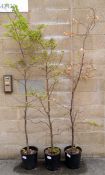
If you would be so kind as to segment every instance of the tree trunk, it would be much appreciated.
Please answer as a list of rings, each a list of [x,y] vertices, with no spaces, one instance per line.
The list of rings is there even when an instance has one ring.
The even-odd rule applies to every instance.
[[[72,123],[72,129],[71,127],[72,131],[72,148],[74,145],[74,123]]]
[[[24,116],[24,123],[25,135],[27,150],[27,154],[30,154],[29,145],[28,137],[27,126],[27,115],[28,105],[27,107],[28,103],[27,90],[27,82],[26,73],[25,71],[24,81],[25,81],[24,85],[25,91],[25,103]]]
[[[51,108],[50,104],[51,106],[50,101],[50,97],[49,88],[49,84],[48,71],[48,66],[46,62],[46,86],[47,100],[47,112],[49,124],[50,132],[50,137],[51,151],[52,149],[51,153],[53,150],[53,131],[51,119],[51,111],[50,106]]]

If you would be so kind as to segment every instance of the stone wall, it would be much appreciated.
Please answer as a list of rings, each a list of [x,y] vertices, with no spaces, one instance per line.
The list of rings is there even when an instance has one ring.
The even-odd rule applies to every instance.
[[[91,32],[88,38],[85,51],[85,59],[89,61],[93,64],[96,69],[92,75],[92,77],[87,80],[82,80],[79,85],[77,91],[76,96],[75,103],[79,110],[78,118],[76,124],[76,133],[75,144],[81,146],[83,150],[83,155],[104,156],[105,154],[105,118],[104,110],[105,100],[105,32],[104,28],[105,24],[105,0],[73,0],[73,17],[85,24],[87,20],[87,17],[90,12],[90,8],[94,8],[96,13],[99,18],[94,29]],[[18,157],[20,149],[25,145],[24,124],[23,115],[23,111],[16,106],[21,102],[16,98],[22,98],[19,92],[19,83],[14,81],[14,89],[13,94],[9,95],[4,94],[3,89],[3,80],[2,78],[4,74],[12,74],[16,78],[21,79],[20,75],[6,66],[4,63],[5,58],[16,59],[19,57],[19,53],[18,46],[11,39],[4,36],[5,29],[2,24],[0,27],[0,100],[0,158],[11,158]],[[47,24],[47,27],[45,31],[45,36],[52,37],[56,39],[58,43],[57,51],[64,50],[64,58],[63,60],[65,63],[69,61],[70,57],[70,53],[71,41],[70,37],[65,36],[64,33],[70,31],[70,18],[71,12],[70,10],[71,4],[70,0],[29,0],[29,12],[24,14],[28,19],[31,26],[33,27],[38,24]],[[40,156],[43,157],[43,149],[47,146],[49,146],[49,141],[48,130],[45,126],[40,124],[36,125],[30,121],[38,122],[40,117],[40,120],[45,120],[45,118],[36,111],[31,109],[29,112],[29,119],[28,123],[29,139],[30,144],[37,146],[39,148]],[[60,133],[54,137],[54,144],[62,148],[71,143],[71,133],[68,129],[68,121],[64,115],[64,110],[59,107],[54,106],[56,110],[53,110],[52,114],[53,118],[57,119],[54,126],[56,132]],[[69,83],[68,79],[61,79],[60,85],[54,93],[57,98],[64,104],[68,103],[69,87]],[[82,46],[81,39],[82,41],[82,35],[84,31],[84,28],[80,26],[74,26],[73,30],[79,35],[73,37],[73,42],[74,58],[76,58]],[[0,22],[3,24],[7,23],[8,19],[7,14],[3,13],[0,13]],[[33,69],[33,75],[32,79],[35,80],[39,78],[41,74],[35,73]],[[98,124],[91,125],[91,121],[94,121]]]

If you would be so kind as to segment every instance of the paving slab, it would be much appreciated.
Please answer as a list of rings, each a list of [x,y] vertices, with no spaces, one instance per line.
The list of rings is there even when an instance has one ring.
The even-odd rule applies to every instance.
[[[61,162],[61,166],[59,170],[55,171],[50,171],[45,168],[44,161],[42,160],[38,162],[38,165],[36,169],[30,170],[24,170],[21,166],[20,160],[0,160],[0,175],[105,175],[105,158],[83,158],[81,161],[81,167],[78,169],[74,170],[68,169],[65,165],[64,161]]]

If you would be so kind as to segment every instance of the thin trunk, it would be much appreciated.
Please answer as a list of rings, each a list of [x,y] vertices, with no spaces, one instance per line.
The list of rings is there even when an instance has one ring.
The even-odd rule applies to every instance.
[[[71,103],[70,107],[71,105],[70,110],[70,115],[71,123],[72,137],[72,148],[74,145],[74,134],[75,136],[74,129],[74,119],[73,121],[74,118],[73,113],[73,109],[74,97],[74,93],[76,92],[72,91]]]
[[[26,72],[25,72],[24,76],[25,74],[24,79],[25,83],[24,81],[25,93],[25,103],[24,116],[24,122],[25,136],[27,149],[27,153],[30,154],[29,145],[28,137],[27,126],[27,115],[28,105],[27,107],[28,103],[27,90],[27,83]]]
[[[53,134],[52,123],[49,115],[49,119],[50,131],[51,143],[51,147],[53,151]]]
[[[72,148],[74,145],[74,123],[72,123]]]
[[[48,65],[46,61],[46,85],[47,99],[47,109],[48,107],[47,112],[48,117],[50,132],[50,137],[51,141],[50,139],[51,143],[51,147],[53,150],[53,131],[51,119],[51,115],[50,111],[51,113],[50,107],[51,103],[50,105],[50,99],[49,86],[48,72]]]

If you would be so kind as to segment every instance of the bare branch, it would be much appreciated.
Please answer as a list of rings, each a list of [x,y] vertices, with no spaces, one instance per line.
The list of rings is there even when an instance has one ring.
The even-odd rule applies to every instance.
[[[35,122],[31,120],[30,121],[35,124],[40,124],[41,123],[47,125],[48,129],[49,128],[49,124],[47,122],[43,121],[40,120],[39,122]]]

